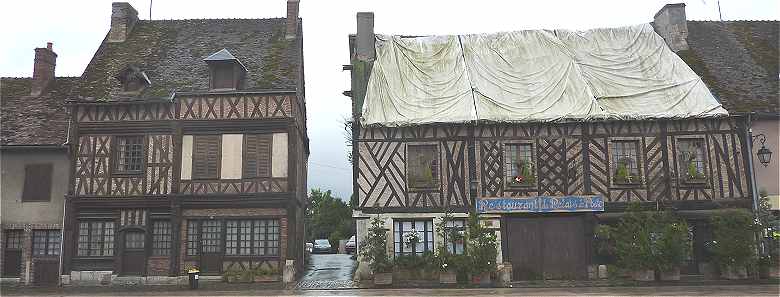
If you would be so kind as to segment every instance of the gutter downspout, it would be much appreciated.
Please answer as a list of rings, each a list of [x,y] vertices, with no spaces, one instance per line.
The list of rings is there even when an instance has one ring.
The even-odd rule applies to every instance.
[[[754,222],[758,222],[758,199],[756,179],[754,167],[753,154],[753,138],[752,131],[751,114],[748,114],[747,117],[745,134],[746,136],[746,144],[749,155],[748,160],[749,173],[751,185],[752,195],[751,194],[752,200]],[[763,254],[763,244],[761,240],[760,232],[754,232],[756,243],[755,251],[759,257]]]
[[[63,271],[63,258],[65,242],[64,238],[66,217],[67,203],[67,194],[63,201],[63,213],[61,223],[61,229],[60,246],[58,268],[58,286],[61,287],[63,286],[62,279]],[[72,116],[68,118],[66,141],[63,145],[68,147],[67,153],[69,157],[71,155],[70,146],[70,141],[72,120]],[[68,180],[72,177],[68,176]]]

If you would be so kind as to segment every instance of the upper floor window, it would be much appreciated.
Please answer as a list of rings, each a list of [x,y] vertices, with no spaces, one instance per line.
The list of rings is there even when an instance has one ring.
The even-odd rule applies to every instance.
[[[193,137],[192,172],[192,179],[216,179],[220,177],[221,155],[221,135],[197,135]]]
[[[115,138],[116,140],[115,173],[126,174],[137,174],[142,173],[144,161],[144,140],[143,136],[119,136]]]
[[[536,185],[535,166],[533,151],[533,145],[529,143],[524,143],[522,144],[506,144],[504,152],[506,185],[511,186],[532,186]]]
[[[206,58],[203,60],[209,65],[210,71],[210,89],[215,90],[231,90],[240,89],[243,84],[243,79],[247,70],[240,61],[226,49],[222,49]]]
[[[698,138],[692,138],[690,139],[679,139],[678,142],[679,167],[682,174],[681,175],[686,182],[700,182],[706,179],[705,155],[704,144],[704,139]]]
[[[638,152],[639,142],[635,140],[615,140],[611,142],[613,183],[618,184],[637,184],[641,183],[641,177],[639,163]]]
[[[439,168],[438,151],[436,145],[407,145],[407,181],[410,189],[436,189],[439,185]]]
[[[52,178],[53,164],[49,163],[45,163],[41,164],[26,164],[25,169],[24,182],[21,201],[23,202],[39,202],[50,201],[51,197]]]
[[[272,134],[246,134],[244,144],[243,173],[243,178],[248,178],[269,177],[271,173],[272,144],[273,140]]]

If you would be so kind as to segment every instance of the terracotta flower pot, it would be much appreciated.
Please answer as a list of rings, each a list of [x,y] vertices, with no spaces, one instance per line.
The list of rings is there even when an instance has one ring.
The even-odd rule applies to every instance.
[[[671,269],[666,271],[661,271],[660,274],[660,280],[665,281],[679,281],[680,279],[680,269],[679,267],[675,267]]]
[[[636,281],[654,281],[655,279],[654,270],[635,270],[631,272],[632,279]]]
[[[453,284],[457,283],[457,276],[456,272],[452,271],[443,271],[439,273],[439,283],[442,284]]]
[[[391,272],[387,273],[375,273],[374,276],[374,285],[392,285],[393,281],[393,274],[394,273]]]
[[[486,287],[491,286],[492,282],[490,273],[483,273],[476,275],[472,275],[472,284],[477,285],[484,287]]]

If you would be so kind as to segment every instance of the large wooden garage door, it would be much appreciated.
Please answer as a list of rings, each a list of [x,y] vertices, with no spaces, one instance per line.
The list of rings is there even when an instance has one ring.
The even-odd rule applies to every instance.
[[[589,259],[589,241],[585,232],[585,222],[582,215],[556,215],[554,216],[539,216],[516,218],[508,218],[507,223],[507,237],[508,241],[507,250],[508,256],[513,266],[513,279],[519,280],[546,279],[581,279],[587,276],[586,266]]]

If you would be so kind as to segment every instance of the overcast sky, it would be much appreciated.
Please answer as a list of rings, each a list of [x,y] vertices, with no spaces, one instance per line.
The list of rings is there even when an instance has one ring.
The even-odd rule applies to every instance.
[[[553,0],[518,1],[473,1],[389,0],[383,1],[361,0],[346,1],[326,0],[301,0],[300,14],[303,19],[305,71],[310,145],[309,188],[331,189],[339,196],[346,199],[351,193],[351,168],[347,161],[343,130],[343,120],[350,116],[350,101],[340,93],[350,88],[348,72],[342,72],[342,65],[349,63],[347,35],[355,32],[355,13],[359,11],[375,11],[375,33],[417,35],[473,33],[534,29],[583,29],[628,25],[651,22],[654,14],[665,4],[680,2],[672,0],[559,1]],[[112,0],[71,1],[49,0],[45,1],[4,1],[0,6],[0,76],[32,76],[34,49],[51,41],[58,56],[56,76],[80,76],[109,29]],[[218,1],[153,0],[152,19],[233,18],[268,18],[285,16],[286,0]],[[723,20],[777,20],[780,16],[780,0],[722,0],[720,4]],[[685,0],[688,20],[718,20],[717,0]],[[149,19],[150,0],[128,0],[138,10],[140,19]]]

